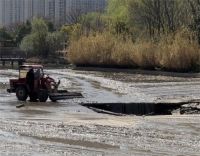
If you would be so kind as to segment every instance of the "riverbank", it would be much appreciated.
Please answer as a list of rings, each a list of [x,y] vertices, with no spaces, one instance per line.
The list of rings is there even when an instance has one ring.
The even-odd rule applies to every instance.
[[[111,68],[95,67],[87,67],[75,66],[71,66],[69,67],[76,71],[91,71],[95,72],[95,71],[99,72],[103,72],[114,73],[112,72],[119,73],[136,74],[151,75],[160,76],[158,75],[163,76],[177,77],[194,78],[199,78],[200,76],[200,72],[174,72],[158,70],[147,70],[139,69],[123,68]]]
[[[82,103],[100,103],[107,102],[111,103],[118,102],[141,102],[173,100],[187,100],[199,98],[200,82],[200,78],[176,77],[172,77],[157,75],[133,74],[118,72],[88,71],[65,69],[49,69],[44,71],[54,78],[61,80],[60,88],[83,93],[84,99],[77,99],[60,101],[56,103],[49,101],[45,103],[34,103],[27,101],[24,107],[19,109],[15,106],[22,103],[17,101],[15,94],[10,94],[6,93],[6,87],[0,87],[0,137],[1,141],[0,146],[0,155],[48,155],[52,156],[77,155],[111,155],[122,156],[139,155],[156,155],[154,156],[164,155],[168,156],[175,155],[179,155],[198,156],[200,151],[199,145],[200,135],[199,137],[200,116],[192,114],[188,115],[181,115],[175,112],[171,115],[147,116],[139,116],[131,115],[119,116],[97,113],[90,109],[79,104]],[[9,79],[17,76],[17,70],[0,70],[0,83],[9,84]]]
[[[26,61],[27,63],[31,63],[40,64],[53,66],[54,65],[58,65],[56,66],[62,65],[66,65],[68,64],[67,60],[66,60],[62,57],[52,56],[50,56],[46,58],[32,57],[27,59]]]

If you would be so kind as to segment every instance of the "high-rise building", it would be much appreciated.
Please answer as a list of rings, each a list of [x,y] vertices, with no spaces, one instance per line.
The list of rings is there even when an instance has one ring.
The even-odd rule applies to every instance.
[[[25,11],[24,9],[25,5],[24,0],[0,0],[0,26],[4,26],[12,24],[16,24],[19,23],[24,22],[25,15],[26,15],[24,11]]]
[[[55,16],[55,0],[45,0],[45,18],[46,18],[52,21],[53,22],[54,22]]]
[[[24,0],[24,8],[21,10],[24,10],[24,21],[25,21],[32,18],[33,16],[33,0]]]
[[[14,12],[13,7],[13,2],[15,1],[9,0],[2,0],[2,7],[3,11],[2,9],[3,18],[2,16],[3,22],[3,24],[8,25],[6,24],[12,23],[14,17],[12,16],[14,15],[13,12]]]
[[[33,9],[32,11],[32,15],[38,17],[45,17],[45,0],[31,0],[33,1],[32,5]]]
[[[103,11],[106,5],[106,0],[0,0],[0,26],[4,26],[25,22],[28,20],[30,20],[34,17],[43,17],[50,20],[56,24],[57,25],[76,22],[77,17],[88,12],[101,11]]]
[[[55,23],[59,25],[65,23],[66,21],[66,6],[65,8],[66,4],[66,0],[55,0]]]
[[[77,18],[78,17],[83,14],[85,14],[91,12],[100,12],[104,11],[107,4],[107,0],[66,0],[66,19],[67,23],[72,23],[76,22]]]
[[[1,27],[4,23],[4,11],[5,13],[4,8],[5,4],[5,0],[0,0],[0,25]]]

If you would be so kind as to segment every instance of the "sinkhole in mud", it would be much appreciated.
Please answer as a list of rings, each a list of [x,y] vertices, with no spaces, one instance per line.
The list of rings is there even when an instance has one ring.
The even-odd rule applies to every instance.
[[[124,115],[128,114],[129,115],[172,115],[172,111],[177,109],[181,107],[182,104],[178,103],[92,103],[88,104],[83,104],[81,105],[89,108],[99,113],[104,113],[120,115],[120,114]]]

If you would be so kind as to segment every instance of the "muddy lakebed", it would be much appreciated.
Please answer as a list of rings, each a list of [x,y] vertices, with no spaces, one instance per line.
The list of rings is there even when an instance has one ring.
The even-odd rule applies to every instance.
[[[200,96],[200,76],[197,74],[190,76],[190,74],[177,75],[169,74],[147,74],[139,72],[134,73],[93,71],[76,71],[68,69],[49,69],[44,71],[54,78],[62,80],[60,88],[83,93],[84,97],[83,99],[64,100],[56,103],[49,102],[43,103],[34,103],[27,101],[26,103],[18,102],[14,94],[8,94],[6,91],[10,77],[15,79],[18,75],[18,70],[0,70],[0,155],[10,155],[8,156],[23,155],[50,155],[54,156],[59,155],[137,155],[187,155],[196,156],[200,155],[200,115],[194,113],[181,115],[179,111],[174,110],[171,115],[143,115],[137,116],[133,114],[128,114],[118,115],[106,113],[98,113],[93,109],[82,106],[82,104],[123,103],[165,103],[187,101],[195,100],[199,102]],[[25,104],[24,108],[15,108],[20,104]]]

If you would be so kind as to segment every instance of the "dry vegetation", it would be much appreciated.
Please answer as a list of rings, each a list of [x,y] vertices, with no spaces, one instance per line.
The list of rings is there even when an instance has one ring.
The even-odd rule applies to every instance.
[[[173,39],[171,36],[166,39],[162,40],[159,44],[159,50],[162,55],[161,56],[160,60],[160,65],[164,68],[169,70],[182,71],[197,70],[198,67],[199,69],[200,61],[200,52],[199,45],[193,35],[191,35],[192,33],[185,30],[184,31],[178,32]]]
[[[193,71],[200,71],[200,26],[200,5],[199,0],[153,0],[147,1],[137,0],[129,0],[125,1],[119,0],[108,0],[108,6],[105,13],[97,14],[88,14],[82,17],[78,27],[80,31],[77,33],[69,33],[70,39],[69,43],[70,43],[67,56],[70,62],[77,65],[86,66],[115,67],[126,67],[148,69],[157,69],[182,72]],[[77,36],[75,39],[73,34]]]
[[[77,42],[76,40],[72,41],[68,50],[68,57],[70,62],[75,64],[78,65],[84,65],[103,66],[134,66],[135,64],[136,63],[132,62],[131,56],[133,54],[132,52],[133,46],[132,42],[128,41],[126,42],[116,38],[112,35],[108,33],[102,33],[104,34],[99,34],[86,36],[82,36]]]
[[[158,42],[147,41],[141,40],[133,43],[131,39],[123,39],[109,33],[99,33],[80,37],[80,39],[71,41],[68,51],[68,58],[70,62],[77,65],[88,66],[119,67],[138,67],[144,69],[152,69],[159,68],[167,70],[176,71],[183,71],[198,70],[200,63],[200,52],[199,45],[191,34],[193,34],[185,30],[181,31],[172,36],[162,37],[160,41]]]

